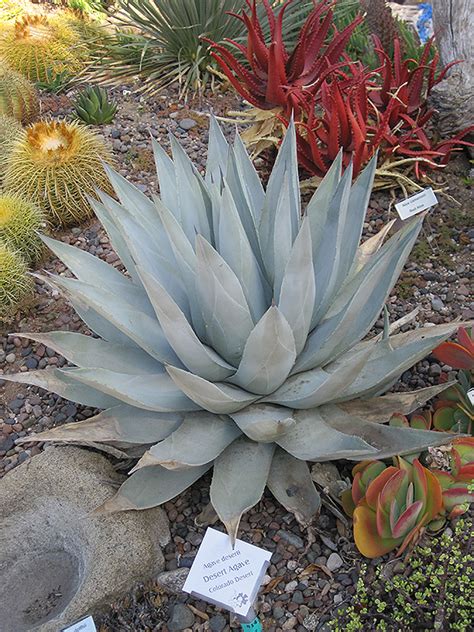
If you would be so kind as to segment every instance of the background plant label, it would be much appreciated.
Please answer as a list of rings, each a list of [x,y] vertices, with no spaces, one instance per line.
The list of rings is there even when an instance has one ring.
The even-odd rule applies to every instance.
[[[474,388],[471,388],[467,393],[468,398],[472,406],[473,405],[474,407]]]
[[[401,219],[404,220],[409,218],[437,204],[438,200],[431,187],[424,190],[402,201],[395,204],[395,207]]]
[[[233,548],[229,536],[212,528],[208,528],[189,573],[183,588],[186,592],[245,617],[248,613],[254,602],[266,569],[271,557],[271,553],[260,548],[237,539]]]
[[[71,626],[63,629],[62,632],[97,632],[97,630],[93,620],[92,616],[88,616],[88,617],[81,620],[77,622]]]

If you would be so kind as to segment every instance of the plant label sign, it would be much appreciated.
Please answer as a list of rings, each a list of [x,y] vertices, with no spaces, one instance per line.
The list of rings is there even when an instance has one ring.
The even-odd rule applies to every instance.
[[[438,203],[438,200],[432,188],[426,188],[426,189],[402,201],[395,204],[395,207],[401,219],[404,220],[409,218],[421,212],[430,208]]]
[[[81,620],[68,627],[63,629],[62,632],[97,632],[97,630],[93,620],[92,616],[88,616],[88,617]]]
[[[186,580],[183,590],[206,601],[229,610],[242,617],[246,617],[253,605],[271,556],[270,552],[237,539],[233,549],[230,536],[212,528],[208,528]]]
[[[473,405],[474,407],[474,388],[472,388],[467,392],[467,396],[472,406]]]

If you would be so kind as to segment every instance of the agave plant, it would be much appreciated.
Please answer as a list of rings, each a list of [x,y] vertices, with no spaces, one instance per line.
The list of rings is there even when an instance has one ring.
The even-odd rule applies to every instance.
[[[301,215],[294,125],[285,136],[265,191],[238,135],[230,147],[216,123],[212,120],[206,176],[202,177],[175,138],[171,137],[172,159],[154,142],[161,197],[150,199],[110,168],[108,173],[120,202],[105,194],[92,204],[130,276],[88,253],[50,238],[43,240],[77,278],[50,276],[47,281],[66,293],[79,315],[99,338],[68,332],[22,334],[55,349],[78,367],[5,375],[4,379],[33,384],[85,405],[107,409],[91,419],[70,424],[28,439],[92,443],[105,449],[141,451],[141,459],[113,498],[104,503],[103,511],[153,508],[177,495],[213,467],[210,501],[232,537],[236,536],[241,515],[260,500],[266,484],[278,500],[305,525],[317,514],[320,502],[305,461],[378,459],[448,442],[452,435],[385,425],[394,409],[406,414],[439,391],[439,387],[381,396],[406,370],[454,332],[458,324],[427,327],[391,336],[388,324],[384,335],[362,340],[376,321],[418,235],[423,218],[412,219],[382,246],[384,231],[359,245],[375,168],[374,159],[353,185],[350,165],[342,176],[340,155]]]
[[[85,123],[91,125],[101,125],[111,123],[115,116],[117,109],[117,102],[109,101],[107,92],[104,88],[97,86],[90,86],[80,92],[74,103],[74,110],[75,118],[82,120]]]
[[[401,457],[397,457],[395,466],[387,466],[379,462],[370,462],[357,472],[360,476],[356,491],[360,489],[360,482],[367,476],[367,485],[358,501],[353,513],[355,542],[360,552],[367,557],[376,558],[398,547],[398,554],[402,553],[408,545],[416,540],[422,529],[435,519],[442,510],[443,503],[441,486],[434,474],[426,468],[415,458],[412,465]],[[359,494],[354,492],[354,497],[358,498]]]

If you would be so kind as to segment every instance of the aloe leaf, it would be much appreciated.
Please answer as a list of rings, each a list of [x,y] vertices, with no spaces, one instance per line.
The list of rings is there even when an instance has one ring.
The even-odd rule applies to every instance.
[[[371,458],[375,451],[370,444],[358,437],[341,432],[330,426],[322,416],[319,408],[297,411],[293,415],[296,423],[291,432],[276,440],[278,445],[296,458],[305,461],[326,461],[338,459],[349,458],[353,455],[357,458]]]
[[[145,375],[131,375],[104,369],[84,369],[70,369],[68,373],[69,377],[130,405],[143,409],[159,412],[169,412],[192,411],[200,408],[186,396],[174,383],[167,374]]]
[[[198,180],[202,177],[197,172],[193,164],[180,144],[172,134],[170,138],[177,183],[177,193],[180,209],[181,224],[185,233],[189,240],[193,240],[196,234],[202,235],[206,240],[211,241],[211,228],[206,203],[202,194],[202,189]]]
[[[160,413],[142,410],[122,403],[85,420],[66,424],[40,433],[26,437],[27,441],[50,441],[79,444],[93,442],[98,444],[107,443],[122,445],[134,444],[139,445],[145,445],[162,441],[178,428],[184,419],[185,413]]]
[[[240,360],[247,339],[254,325],[242,288],[235,274],[220,255],[211,245],[198,235],[196,239],[197,269],[196,284],[204,321],[207,328],[207,336],[213,348],[232,365],[237,365]],[[231,330],[232,336],[228,335]]]
[[[95,511],[99,513],[110,513],[131,510],[143,510],[158,506],[170,500],[185,490],[202,476],[212,465],[206,465],[190,469],[172,471],[157,465],[140,469],[127,478],[115,495]]]
[[[305,528],[309,526],[320,510],[321,501],[320,496],[312,480],[309,469],[306,463],[294,457],[278,447],[274,454],[267,482],[267,486],[278,502],[282,504],[286,509],[295,515],[296,520]]]
[[[336,431],[344,433],[349,437],[358,437],[374,447],[374,451],[370,458],[378,460],[388,458],[395,455],[404,455],[424,450],[429,447],[434,447],[448,443],[454,439],[456,435],[441,432],[390,426],[378,423],[373,423],[354,416],[349,415],[337,406],[333,405],[320,407],[320,412],[327,424]],[[347,459],[360,460],[362,455],[346,456]]]
[[[313,328],[319,322],[324,315],[331,300],[339,288],[340,276],[340,270],[345,260],[344,247],[344,229],[347,222],[352,176],[352,162],[346,169],[330,201],[325,223],[323,227],[324,238],[319,238],[319,248],[313,252],[313,259],[316,288],[319,288],[312,321]]]
[[[171,378],[180,389],[193,401],[204,409],[217,414],[227,414],[238,411],[257,400],[258,396],[249,393],[237,387],[224,383],[213,383],[193,374],[171,366],[167,366],[166,369]]]
[[[362,348],[358,353],[350,354],[340,360],[337,371],[332,371],[321,369],[314,369],[289,377],[283,385],[269,396],[261,400],[297,409],[312,408],[332,401],[352,383],[368,361],[373,351],[374,345]]]
[[[235,373],[235,368],[226,362],[211,348],[203,344],[196,335],[182,311],[156,279],[155,279],[143,269],[139,268],[141,276],[165,336],[178,357],[187,369],[199,376],[211,381],[220,381]]]
[[[251,404],[242,410],[229,414],[244,434],[254,441],[267,443],[272,442],[289,432],[295,424],[291,410],[283,407],[265,404]]]
[[[226,527],[228,533],[234,543],[237,536],[240,520],[243,513],[258,503],[262,496],[267,480],[275,447],[273,444],[263,443],[257,443],[244,438],[239,438],[224,450],[215,461],[210,493],[211,502],[219,517]]]
[[[125,302],[123,297],[105,289],[100,289],[77,280],[61,277],[54,278],[47,281],[64,289],[72,298],[90,307],[101,316],[109,321],[138,345],[153,357],[163,364],[169,362],[180,365],[179,361],[169,345],[156,319]]]
[[[164,372],[163,366],[149,355],[137,347],[114,344],[101,339],[95,338],[78,333],[63,331],[56,331],[43,334],[26,332],[15,334],[16,336],[30,339],[43,344],[65,357],[70,362],[80,367],[93,368],[103,368],[107,369],[112,366],[115,370],[134,374],[155,373]]]
[[[251,392],[263,395],[271,393],[285,381],[294,363],[296,356],[295,344],[292,331],[288,323],[278,308],[272,305],[249,334],[240,363],[236,374],[227,380]]]
[[[305,345],[311,323],[315,298],[315,284],[310,227],[308,218],[305,218],[293,245],[283,278],[278,305],[280,310],[292,329],[295,341],[296,351],[298,355]]]
[[[446,339],[458,329],[458,323],[420,328],[404,333],[394,335],[387,340],[376,341],[372,355],[355,380],[342,391],[336,401],[343,401],[356,398],[371,397],[388,388],[399,378],[402,373],[410,368],[425,357],[440,343]],[[372,340],[361,343],[353,349],[352,353],[357,353],[360,349],[373,344]],[[337,372],[339,359],[333,365],[333,369]]]
[[[392,393],[379,397],[375,397],[367,399],[355,399],[344,403],[340,403],[339,407],[347,413],[374,423],[385,423],[389,421],[394,412],[406,415],[411,413],[425,404],[429,400],[456,383],[455,381],[431,387],[424,388],[417,391]]]
[[[263,278],[260,268],[240,219],[236,206],[229,187],[224,185],[218,208],[225,209],[220,215],[217,244],[219,252],[238,278],[254,321],[257,322],[265,312],[267,307],[263,285]]]
[[[230,149],[222,131],[213,114],[211,114],[210,119],[209,136],[208,155],[207,159],[205,180],[208,185],[214,183],[221,184],[222,179],[226,174],[226,166]]]
[[[153,446],[146,452],[132,471],[152,465],[161,465],[168,469],[181,469],[203,465],[211,462],[231,443],[241,434],[240,428],[228,418],[222,417],[206,412],[199,412],[185,416],[183,423],[171,434],[158,444]]]
[[[70,369],[66,370],[62,369],[44,369],[46,370],[31,371],[22,373],[2,375],[2,379],[9,381],[34,385],[57,394],[65,399],[87,406],[95,408],[109,408],[121,404],[118,399],[90,386],[78,383],[72,378]]]

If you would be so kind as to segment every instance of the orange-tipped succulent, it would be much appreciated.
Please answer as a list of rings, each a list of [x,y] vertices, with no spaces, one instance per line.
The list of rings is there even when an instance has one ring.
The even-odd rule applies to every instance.
[[[417,539],[422,529],[426,526],[441,512],[443,505],[442,489],[438,480],[432,472],[421,465],[417,458],[412,464],[397,456],[397,466],[386,466],[382,463],[378,466],[379,472],[367,485],[364,496],[358,501],[353,513],[355,542],[360,552],[368,558],[376,558],[398,547],[398,554],[402,553],[410,543]],[[371,478],[369,471],[376,472],[374,462],[366,462],[365,467],[360,469],[356,473],[360,473],[359,482],[363,481],[365,476]],[[358,492],[362,490],[358,487]]]
[[[474,370],[474,342],[472,336],[472,329],[468,329],[460,327],[457,333],[458,342],[447,341],[443,343],[433,350],[432,354],[440,361],[450,366],[455,369],[470,370]]]
[[[449,519],[463,514],[468,510],[470,503],[474,502],[474,491],[471,489],[474,483],[474,437],[461,437],[453,442],[452,449],[450,455],[450,471],[432,470],[442,489],[442,493],[444,512]]]

